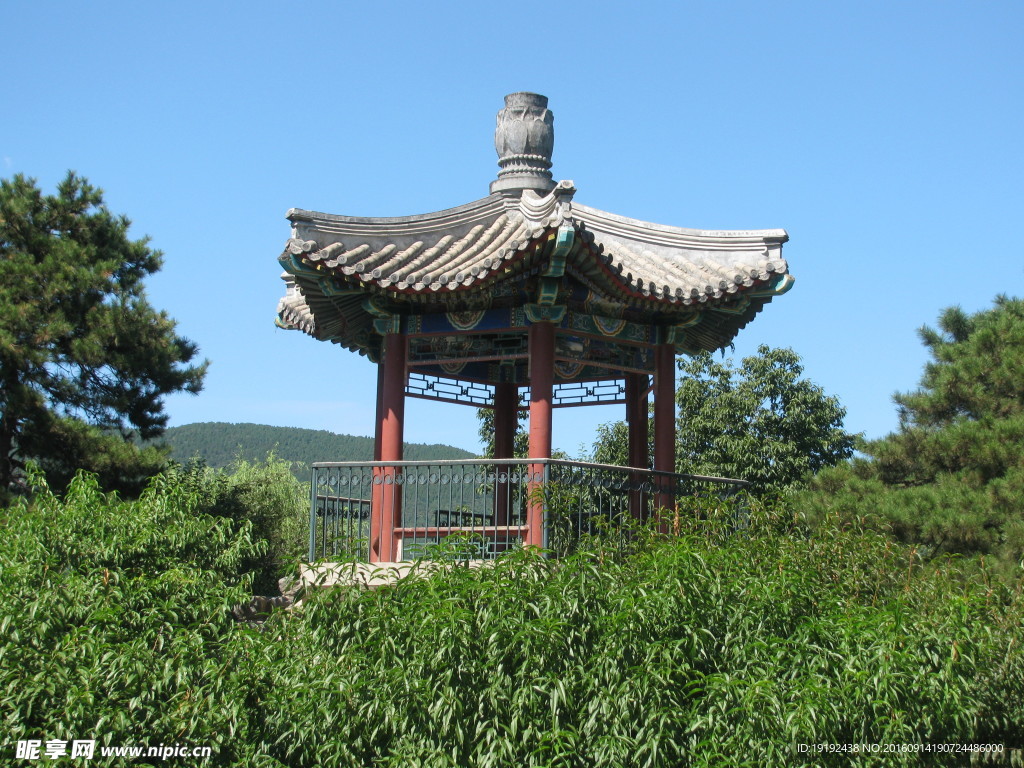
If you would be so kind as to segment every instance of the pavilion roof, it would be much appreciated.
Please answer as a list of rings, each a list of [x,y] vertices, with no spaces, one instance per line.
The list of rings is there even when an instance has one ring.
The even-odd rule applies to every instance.
[[[545,196],[528,189],[518,198],[496,193],[468,204],[430,214],[387,218],[350,217],[293,209],[287,213],[294,229],[281,257],[288,289],[278,308],[279,325],[364,350],[368,339],[358,339],[379,313],[381,302],[368,309],[364,299],[375,296],[400,315],[493,306],[498,284],[556,272],[585,287],[602,314],[670,325],[684,320],[692,327],[696,310],[711,310],[707,326],[715,331],[690,349],[715,349],[727,343],[771,297],[787,290],[792,280],[780,250],[788,237],[784,230],[707,231],[660,225],[620,216],[574,202],[575,187],[571,181],[561,181]],[[558,239],[572,243],[559,252]],[[522,292],[522,301],[537,300]],[[688,335],[700,336],[698,327]]]
[[[781,250],[788,237],[782,229],[733,231],[685,229],[621,216],[575,202],[575,184],[552,179],[553,118],[544,96],[522,92],[505,96],[505,107],[498,114],[495,142],[500,170],[488,196],[455,208],[419,215],[387,218],[353,217],[293,209],[287,213],[293,229],[280,258],[287,287],[278,307],[278,324],[376,357],[384,334],[399,331],[440,334],[468,331],[462,312],[490,312],[486,320],[474,319],[472,329],[493,334],[503,329],[521,335],[529,323],[544,320],[559,323],[566,333],[578,332],[599,338],[625,334],[639,344],[672,343],[682,353],[724,347],[775,296],[785,292],[793,283]]]

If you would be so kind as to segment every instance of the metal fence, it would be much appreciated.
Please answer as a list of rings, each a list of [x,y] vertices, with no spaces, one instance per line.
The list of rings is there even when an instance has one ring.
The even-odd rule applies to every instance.
[[[393,559],[408,560],[439,555],[442,549],[446,558],[489,559],[525,542],[538,543],[558,554],[568,553],[586,536],[609,535],[630,529],[628,523],[645,522],[660,509],[674,510],[733,495],[748,484],[740,480],[677,474],[573,461],[513,459],[499,460],[476,459],[433,462],[322,462],[313,464],[309,550],[310,559],[370,561],[372,541],[391,537]],[[531,537],[529,520],[538,521],[542,530]]]

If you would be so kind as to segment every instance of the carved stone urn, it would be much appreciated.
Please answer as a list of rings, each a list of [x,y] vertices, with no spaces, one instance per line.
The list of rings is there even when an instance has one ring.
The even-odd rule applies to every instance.
[[[550,171],[554,137],[552,112],[547,109],[548,99],[542,95],[524,92],[505,95],[505,107],[498,112],[495,136],[495,147],[499,158],[498,163],[500,168],[497,180],[491,183],[489,191],[512,195],[521,194],[524,189],[532,189],[542,194],[550,191],[555,185]]]

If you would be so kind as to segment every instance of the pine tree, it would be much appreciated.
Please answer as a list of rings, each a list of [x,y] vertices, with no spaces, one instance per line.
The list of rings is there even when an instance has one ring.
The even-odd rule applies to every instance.
[[[102,192],[72,172],[59,184],[56,195],[43,195],[33,180],[20,175],[0,182],[0,495],[17,483],[27,460],[37,460],[55,483],[65,482],[78,467],[98,471],[110,488],[130,489],[161,463],[161,455],[153,448],[140,451],[130,440],[136,436],[146,440],[160,435],[167,423],[162,404],[164,395],[180,391],[199,392],[207,364],[188,365],[197,355],[197,345],[175,333],[175,321],[148,304],[142,280],[160,269],[162,255],[148,246],[148,241],[128,239],[129,219],[112,214],[103,203]]]
[[[894,395],[900,419],[899,431],[882,439],[869,442],[862,449],[868,458],[820,475],[801,503],[812,517],[835,511],[848,517],[875,519],[905,541],[922,544],[932,553],[995,554],[1012,566],[1024,557],[1024,362],[1024,300],[998,296],[992,309],[968,314],[958,307],[947,308],[940,316],[937,329],[925,326],[918,332],[930,355],[917,390]]]

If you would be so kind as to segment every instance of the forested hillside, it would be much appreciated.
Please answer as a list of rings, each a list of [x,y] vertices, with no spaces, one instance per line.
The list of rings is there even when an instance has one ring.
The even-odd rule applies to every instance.
[[[216,468],[229,466],[237,457],[249,461],[261,461],[272,451],[281,459],[308,465],[316,461],[354,461],[371,460],[373,455],[373,438],[338,434],[327,431],[262,425],[247,423],[238,424],[207,422],[184,425],[168,429],[161,440],[171,447],[171,458],[183,463],[195,457],[200,457],[210,466]],[[407,460],[471,459],[475,454],[452,446],[443,445],[405,444],[405,456]]]

